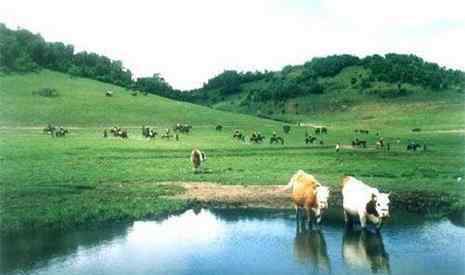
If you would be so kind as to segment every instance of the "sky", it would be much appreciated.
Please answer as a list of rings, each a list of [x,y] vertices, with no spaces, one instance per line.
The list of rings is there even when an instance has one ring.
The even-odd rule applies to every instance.
[[[465,70],[465,0],[391,0],[387,1],[377,0],[210,0],[145,0],[118,1],[96,0],[67,1],[61,0],[2,0],[0,4],[0,21],[13,29],[20,27],[42,35],[48,41],[59,41],[75,46],[76,51],[92,51],[120,61],[137,76],[149,76],[158,72],[175,88],[184,90],[201,87],[204,82],[225,70],[253,71],[258,70],[279,70],[286,65],[300,65],[314,57],[346,53],[361,56],[393,52],[415,54],[427,60],[451,68]]]

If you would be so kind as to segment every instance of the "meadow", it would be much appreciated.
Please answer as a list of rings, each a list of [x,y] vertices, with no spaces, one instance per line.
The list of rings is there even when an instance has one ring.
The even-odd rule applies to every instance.
[[[44,227],[65,229],[74,226],[116,220],[132,220],[179,210],[185,207],[187,202],[167,199],[167,196],[182,192],[182,188],[174,185],[159,184],[169,182],[213,182],[221,184],[263,185],[286,184],[295,170],[302,169],[311,173],[334,190],[338,190],[342,175],[353,175],[383,190],[396,193],[413,192],[442,194],[456,207],[464,207],[465,182],[457,179],[465,177],[465,146],[462,102],[447,101],[429,104],[440,107],[433,113],[414,104],[405,106],[412,114],[389,112],[390,116],[377,121],[376,115],[393,106],[378,105],[380,111],[372,110],[364,114],[371,119],[342,119],[344,114],[340,112],[315,120],[308,116],[305,122],[317,124],[324,122],[330,134],[318,136],[325,144],[304,145],[305,130],[312,134],[312,128],[292,126],[289,135],[282,132],[283,123],[249,116],[215,110],[200,106],[178,102],[151,95],[131,96],[129,92],[117,87],[91,80],[72,78],[49,70],[34,74],[1,76],[0,135],[1,234],[5,234]],[[182,134],[179,141],[142,138],[141,125],[155,127],[162,131],[178,122],[193,124],[193,131],[189,134]],[[232,139],[232,133],[237,127],[249,136],[256,129],[268,137],[274,131],[285,138],[285,145],[242,143]],[[193,173],[190,161],[190,153],[193,148],[199,148],[207,153],[208,159],[205,164],[204,173]],[[48,122],[70,128],[70,134],[63,138],[53,138],[42,131]],[[129,128],[128,140],[113,137],[103,138],[103,129],[116,125]],[[349,144],[356,136],[353,129],[370,129],[370,134],[357,136],[368,141],[369,149],[353,149]],[[60,95],[56,98],[43,98],[31,93],[39,87],[55,87]],[[405,148],[411,139],[427,146],[427,151],[407,152]],[[376,131],[391,145],[391,151],[378,150],[373,146],[378,138]],[[411,132],[410,120],[415,120],[415,125],[425,125],[424,131]],[[115,96],[110,98],[103,96],[106,89],[114,90]],[[345,144],[340,152],[335,151],[335,143]],[[224,125],[223,132],[215,131],[216,124]],[[448,120],[447,127],[441,122]]]

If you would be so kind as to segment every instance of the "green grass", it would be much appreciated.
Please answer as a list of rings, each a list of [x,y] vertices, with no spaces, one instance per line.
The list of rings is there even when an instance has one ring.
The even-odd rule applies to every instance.
[[[456,181],[458,177],[465,178],[465,132],[436,132],[440,130],[465,128],[463,102],[456,102],[447,98],[435,98],[427,102],[403,102],[384,104],[380,101],[350,107],[357,110],[352,112],[340,111],[323,113],[319,116],[305,116],[305,122],[322,123],[329,126],[329,135],[323,137],[325,145],[303,145],[304,129],[293,126],[284,146],[264,144],[256,145],[239,143],[231,139],[231,133],[236,126],[248,134],[257,129],[269,137],[274,130],[282,135],[282,124],[249,116],[223,112],[185,103],[180,103],[154,96],[131,96],[129,92],[112,86],[115,96],[107,99],[103,94],[108,85],[85,79],[71,79],[65,75],[48,71],[37,74],[1,76],[0,129],[0,184],[1,188],[0,213],[0,235],[33,228],[57,227],[62,228],[111,220],[132,219],[174,211],[185,207],[185,202],[169,200],[164,196],[182,192],[179,187],[159,184],[168,181],[207,181],[225,184],[286,184],[293,173],[299,169],[312,173],[334,190],[338,190],[341,176],[350,174],[384,190],[396,193],[419,192],[439,193],[458,198],[458,206],[464,206],[465,183]],[[392,152],[379,151],[371,147],[367,149],[345,149],[337,154],[334,149],[335,143],[349,144],[354,137],[353,128],[366,128],[372,130],[371,135],[363,136],[372,146],[377,138],[372,132],[379,130],[386,141],[392,143]],[[162,127],[172,126],[178,121],[193,124],[193,133],[181,136],[180,141],[141,138],[141,124]],[[197,147],[207,152],[206,173],[193,174],[189,158],[192,147]],[[76,126],[66,138],[52,138],[41,131],[48,122]],[[130,126],[128,140],[102,137],[102,127],[114,124]],[[55,87],[60,94],[58,98],[44,98],[31,94],[38,87]],[[414,153],[404,151],[409,138],[428,145],[428,151]],[[219,122],[226,126],[222,132],[215,131],[214,126]],[[423,127],[423,132],[411,133],[412,125]]]

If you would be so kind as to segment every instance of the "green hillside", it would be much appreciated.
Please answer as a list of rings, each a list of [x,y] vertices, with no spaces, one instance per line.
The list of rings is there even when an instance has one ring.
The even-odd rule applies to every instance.
[[[139,127],[146,125],[165,127],[172,127],[176,122],[193,124],[197,126],[202,125],[231,124],[252,126],[267,123],[273,123],[247,116],[224,112],[188,103],[175,101],[151,94],[145,95],[137,92],[137,96],[132,96],[134,92],[117,86],[84,78],[74,77],[61,73],[42,69],[39,73],[13,74],[0,75],[0,126],[5,127],[30,126],[45,126],[49,123],[66,126],[107,127],[116,125],[128,127]],[[56,89],[57,96],[41,96],[39,92],[43,88]],[[114,92],[112,97],[105,97],[106,90]]]
[[[373,128],[394,127],[411,128],[420,127],[426,129],[456,129],[465,127],[465,117],[463,111],[465,107],[465,90],[461,88],[453,88],[437,91],[417,85],[403,84],[405,95],[397,96],[390,96],[389,92],[397,89],[396,84],[380,81],[370,82],[370,88],[362,90],[360,84],[367,75],[367,71],[360,66],[351,66],[344,69],[334,77],[325,77],[318,80],[324,89],[323,93],[304,95],[277,101],[270,100],[256,101],[251,99],[256,91],[269,89],[270,83],[264,79],[240,85],[240,92],[226,96],[221,96],[219,89],[206,90],[202,92],[209,95],[210,100],[203,103],[217,109],[256,115],[283,121],[311,123],[318,125],[348,125],[358,127]],[[301,68],[297,67],[286,74],[286,78],[298,78],[302,72]],[[357,79],[354,84],[353,79]]]

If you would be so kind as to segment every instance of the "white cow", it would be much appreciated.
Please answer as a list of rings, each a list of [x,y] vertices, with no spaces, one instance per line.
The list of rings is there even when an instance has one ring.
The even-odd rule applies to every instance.
[[[343,199],[344,217],[347,224],[352,216],[358,216],[361,224],[362,229],[366,227],[367,221],[369,221],[376,225],[377,229],[380,229],[383,219],[389,216],[389,194],[379,192],[379,190],[371,187],[353,177],[348,176],[343,178],[343,183],[342,191]]]

